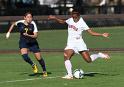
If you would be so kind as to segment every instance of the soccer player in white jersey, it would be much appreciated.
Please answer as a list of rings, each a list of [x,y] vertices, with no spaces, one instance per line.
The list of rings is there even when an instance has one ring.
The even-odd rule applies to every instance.
[[[68,79],[73,79],[72,70],[72,65],[70,60],[72,56],[76,53],[80,53],[82,57],[82,59],[83,57],[85,61],[89,63],[97,59],[97,58],[101,58],[108,59],[110,58],[108,54],[102,53],[100,52],[96,54],[89,55],[89,52],[85,43],[82,37],[82,33],[83,31],[87,31],[90,34],[94,36],[98,36],[107,37],[109,36],[109,33],[99,33],[95,32],[91,29],[88,26],[85,22],[81,16],[80,18],[80,14],[77,10],[73,10],[71,14],[71,17],[66,20],[65,20],[58,18],[55,16],[50,15],[48,18],[48,19],[52,19],[58,21],[56,22],[63,23],[61,24],[67,23],[68,27],[68,34],[67,45],[64,50],[64,59],[65,67],[67,71],[67,75],[66,75],[63,77],[61,78]]]

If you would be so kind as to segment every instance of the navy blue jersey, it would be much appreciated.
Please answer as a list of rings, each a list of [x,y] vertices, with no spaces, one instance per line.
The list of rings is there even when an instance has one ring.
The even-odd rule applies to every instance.
[[[27,48],[31,51],[35,53],[38,52],[40,52],[40,49],[37,41],[36,38],[34,38],[27,36],[23,35],[23,33],[27,33],[27,34],[31,35],[35,34],[33,33],[34,31],[34,25],[31,23],[27,25],[23,24],[25,23],[19,22],[17,23],[17,27],[20,33],[19,47],[20,49],[23,48]]]
[[[23,35],[23,33],[27,33],[27,34],[31,35],[35,34],[33,33],[34,31],[34,25],[30,23],[31,24],[25,25],[24,23],[20,22],[18,24],[17,22],[17,27],[20,33],[20,40],[23,40],[27,42],[32,42],[36,41],[36,39],[28,36]]]

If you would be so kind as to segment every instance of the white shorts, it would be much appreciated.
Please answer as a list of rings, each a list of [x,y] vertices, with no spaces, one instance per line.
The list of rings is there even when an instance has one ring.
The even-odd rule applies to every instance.
[[[69,43],[67,43],[67,45],[64,50],[72,49],[75,53],[79,54],[80,51],[84,51],[88,50],[86,44],[85,45],[84,41],[80,40],[80,41]]]

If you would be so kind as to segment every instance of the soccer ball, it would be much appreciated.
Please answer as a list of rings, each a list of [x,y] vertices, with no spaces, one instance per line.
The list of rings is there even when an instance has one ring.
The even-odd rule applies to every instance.
[[[73,76],[77,79],[82,79],[84,76],[84,71],[81,69],[75,69],[73,73]]]

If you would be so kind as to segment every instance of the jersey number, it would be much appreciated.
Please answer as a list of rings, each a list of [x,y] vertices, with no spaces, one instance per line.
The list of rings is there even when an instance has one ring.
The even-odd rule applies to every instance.
[[[29,32],[28,31],[28,28],[25,28],[25,33]]]

